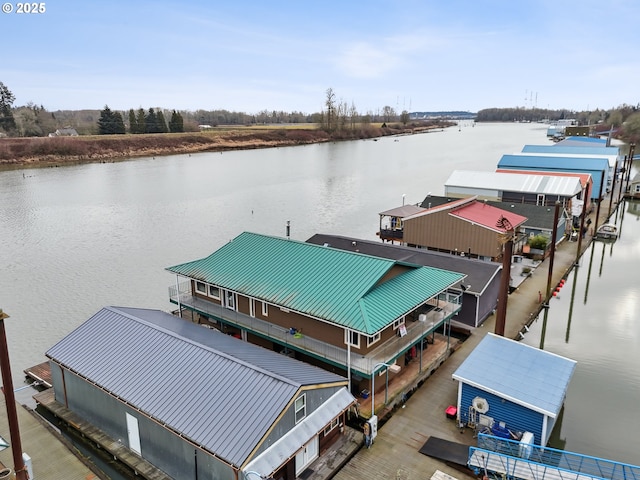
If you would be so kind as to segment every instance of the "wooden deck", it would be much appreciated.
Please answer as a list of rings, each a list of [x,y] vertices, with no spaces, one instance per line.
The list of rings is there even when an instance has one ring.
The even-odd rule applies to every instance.
[[[50,365],[49,362],[44,362],[42,363],[24,370],[25,375],[32,380],[38,384],[46,388],[51,388],[52,386]]]

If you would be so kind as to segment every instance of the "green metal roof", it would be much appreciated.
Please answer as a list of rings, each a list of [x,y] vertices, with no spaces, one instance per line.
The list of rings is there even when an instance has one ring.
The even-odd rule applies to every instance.
[[[171,272],[208,283],[369,335],[376,333],[398,318],[464,278],[463,274],[400,262],[298,241],[245,232],[205,258],[167,268]],[[395,265],[403,265],[407,270],[383,282],[385,276]]]

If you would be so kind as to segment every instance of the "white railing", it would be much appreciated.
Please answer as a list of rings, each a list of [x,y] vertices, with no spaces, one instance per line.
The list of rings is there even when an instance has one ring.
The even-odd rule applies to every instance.
[[[179,302],[181,306],[221,320],[226,323],[248,330],[255,334],[271,339],[286,347],[330,361],[346,368],[347,362],[347,349],[304,335],[291,334],[290,330],[194,296],[190,287],[190,281],[179,284]],[[351,368],[366,375],[371,375],[373,367],[379,363],[392,363],[409,348],[439,328],[461,309],[460,295],[443,294],[437,299],[433,309],[422,316],[420,321],[410,321],[405,324],[407,334],[402,337],[398,336],[387,340],[364,356],[351,350]],[[177,304],[178,300],[175,286],[170,286],[169,291],[170,300]],[[366,341],[363,336],[362,341]]]

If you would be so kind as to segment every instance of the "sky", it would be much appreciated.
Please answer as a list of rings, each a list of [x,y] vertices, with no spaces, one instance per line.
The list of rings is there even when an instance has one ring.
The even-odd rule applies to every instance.
[[[378,112],[386,106],[409,111],[476,110],[513,107],[581,110],[609,109],[624,104],[640,104],[640,27],[640,2],[636,0],[417,0],[318,1],[114,0],[53,0],[42,2],[43,13],[17,13],[19,2],[3,0],[0,16],[0,80],[15,96],[14,108],[32,102],[49,110],[101,109],[106,105],[115,110],[159,108],[196,111],[223,109],[254,114],[263,110],[312,113],[322,111],[327,89],[332,87],[337,100],[355,106],[359,113]]]

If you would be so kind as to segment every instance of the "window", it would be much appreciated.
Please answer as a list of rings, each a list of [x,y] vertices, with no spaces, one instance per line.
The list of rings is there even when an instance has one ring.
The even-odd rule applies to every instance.
[[[262,315],[266,317],[268,316],[268,304],[266,302],[262,302]]]
[[[324,430],[324,434],[325,436],[334,429],[338,427],[339,425],[339,418],[336,418],[332,420],[329,425],[326,426]]]
[[[209,285],[208,289],[208,293],[209,297],[219,300],[220,298],[220,291],[218,287],[211,285]]]
[[[405,318],[403,315],[403,317],[396,319],[393,324],[393,329],[396,330],[400,327],[400,326],[405,324]]]
[[[249,300],[249,313],[250,317],[255,317],[255,299],[251,298]]]
[[[196,281],[196,291],[199,293],[205,294],[206,296],[207,291],[206,284],[202,282],[198,281]]]
[[[359,333],[351,330],[345,330],[345,343],[349,344],[357,348],[361,347],[360,346],[360,337]]]
[[[370,346],[374,344],[379,341],[381,336],[380,331],[372,336],[368,336],[367,339],[367,346]]]
[[[306,398],[305,394],[303,394],[295,400],[295,423],[298,423],[306,417]]]

